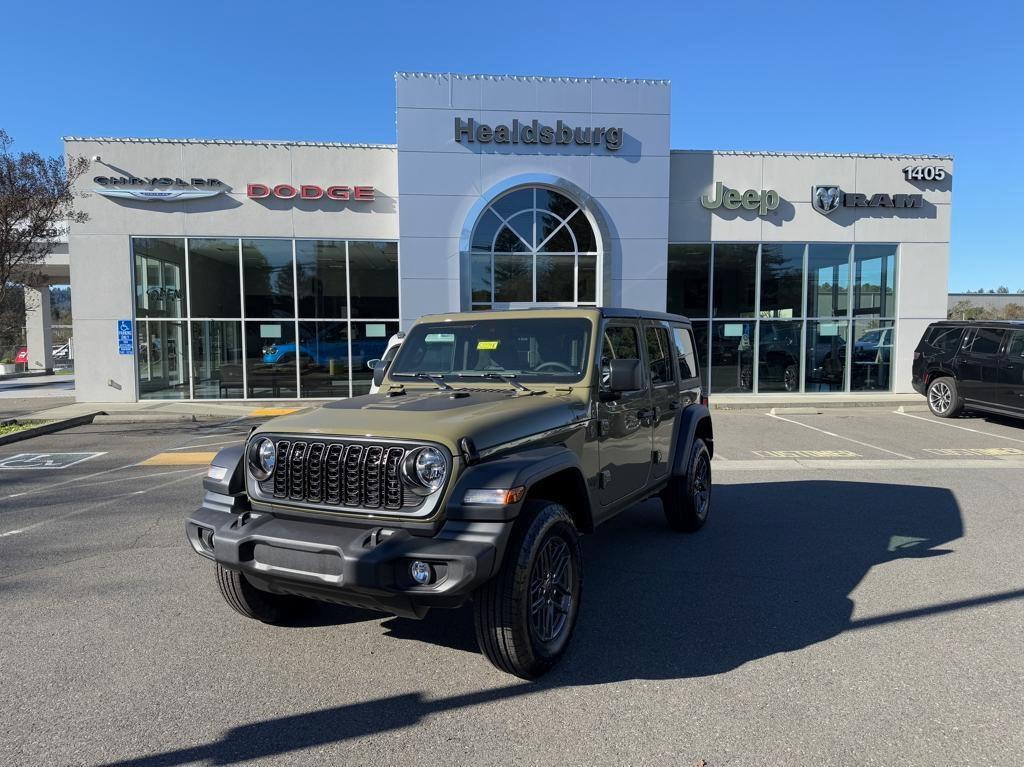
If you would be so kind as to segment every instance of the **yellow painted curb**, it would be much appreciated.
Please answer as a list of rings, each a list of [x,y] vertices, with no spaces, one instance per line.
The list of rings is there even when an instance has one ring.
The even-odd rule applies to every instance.
[[[180,465],[184,466],[197,465],[207,465],[212,461],[216,454],[215,452],[164,452],[156,455],[137,464],[140,466],[173,466]]]
[[[251,411],[249,414],[250,417],[268,416],[277,416],[290,414],[299,411],[301,408],[259,408]]]

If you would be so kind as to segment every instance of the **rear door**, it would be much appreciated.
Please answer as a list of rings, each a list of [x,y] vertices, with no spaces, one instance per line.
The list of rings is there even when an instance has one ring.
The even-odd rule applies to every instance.
[[[651,461],[653,478],[664,477],[668,472],[675,421],[679,411],[680,403],[676,370],[674,345],[671,340],[668,323],[657,321],[645,321],[644,326],[648,371],[651,387],[651,408],[648,412],[648,422],[652,430]]]
[[[972,334],[966,337],[963,347],[957,357],[958,383],[961,392],[966,401],[985,404],[994,403],[996,398],[996,381],[998,374],[1002,347],[1006,334],[1005,329],[979,327],[974,329]]]
[[[602,507],[608,507],[644,487],[649,479],[651,460],[651,441],[649,430],[650,392],[645,378],[644,388],[633,391],[620,393],[612,397],[607,388],[607,367],[610,359],[644,359],[641,349],[641,329],[638,322],[631,320],[611,320],[606,325],[602,337],[601,379],[598,408],[599,428],[599,459],[601,467],[598,492]]]
[[[1024,412],[1024,330],[1009,331],[1004,353],[1000,360],[996,388],[996,405],[1012,410]]]

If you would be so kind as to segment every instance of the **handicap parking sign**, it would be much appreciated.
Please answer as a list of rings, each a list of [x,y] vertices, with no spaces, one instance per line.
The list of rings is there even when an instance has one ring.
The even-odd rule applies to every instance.
[[[132,320],[117,320],[118,353],[122,355],[129,355],[134,354],[134,337],[133,324]]]

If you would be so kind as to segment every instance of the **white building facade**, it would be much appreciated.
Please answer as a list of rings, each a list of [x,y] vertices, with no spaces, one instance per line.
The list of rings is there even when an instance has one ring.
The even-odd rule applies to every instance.
[[[111,402],[155,398],[270,399],[352,397],[369,389],[367,360],[379,355],[387,338],[425,313],[534,306],[611,305],[672,311],[693,318],[709,392],[909,392],[912,351],[928,322],[945,318],[953,163],[950,157],[670,150],[671,86],[665,81],[398,73],[396,146],[287,142],[66,138],[66,152],[94,159],[79,189],[89,221],[73,228],[69,238],[74,305],[77,394],[80,401]]]

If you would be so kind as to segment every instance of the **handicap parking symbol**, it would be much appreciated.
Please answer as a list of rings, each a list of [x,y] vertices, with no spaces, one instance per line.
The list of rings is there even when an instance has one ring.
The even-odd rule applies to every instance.
[[[103,452],[72,452],[68,453],[21,453],[5,458],[0,459],[0,470],[33,469],[63,469],[85,461],[106,454]]]

